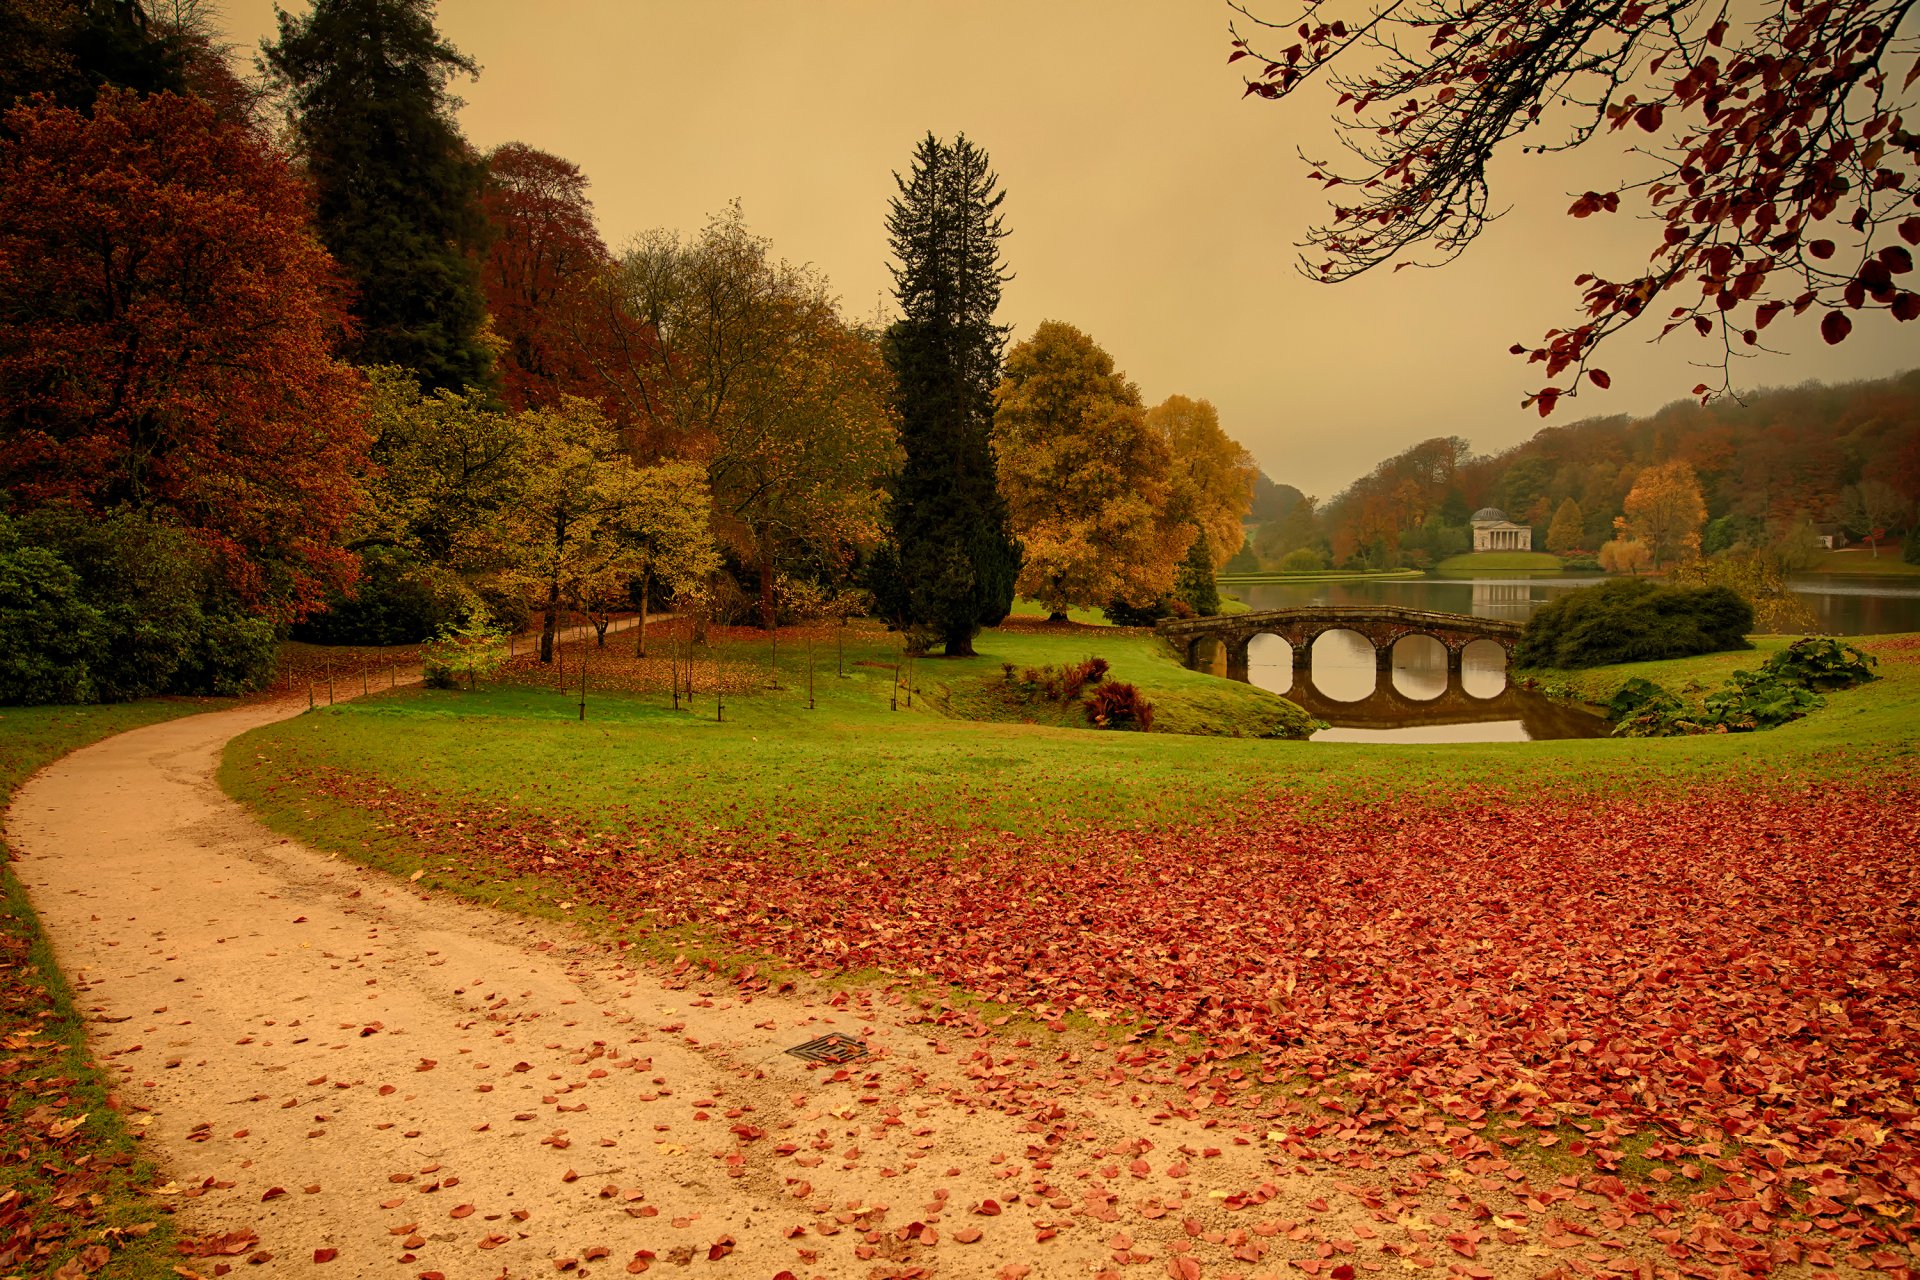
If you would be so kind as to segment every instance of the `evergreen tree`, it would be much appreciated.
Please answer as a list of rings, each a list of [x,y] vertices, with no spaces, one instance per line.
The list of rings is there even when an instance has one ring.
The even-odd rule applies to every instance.
[[[458,131],[446,84],[455,73],[477,74],[477,66],[435,31],[433,0],[318,0],[304,18],[279,11],[279,41],[265,46],[267,66],[286,93],[289,114],[316,196],[316,221],[321,237],[357,290],[352,310],[359,329],[347,355],[359,364],[394,364],[413,371],[426,391],[493,388],[492,356],[482,336],[487,317],[477,264],[469,253],[486,235],[479,199],[485,169]]]
[[[1022,555],[1008,528],[1007,507],[998,490],[992,445],[993,399],[1008,329],[993,321],[1005,275],[997,244],[1006,234],[998,209],[1003,197],[985,153],[962,136],[949,144],[928,135],[916,149],[911,177],[900,179],[888,220],[896,294],[903,316],[887,331],[886,356],[895,378],[904,462],[895,484],[890,516],[894,549],[878,561],[894,580],[875,583],[878,599],[895,602],[896,619],[918,636],[942,641],[949,656],[970,656],[978,629],[1001,622],[1011,606]]]
[[[1174,595],[1188,604],[1199,616],[1214,616],[1220,613],[1221,599],[1215,578],[1212,555],[1204,532],[1196,530],[1195,539],[1176,577]]]
[[[1546,546],[1551,553],[1562,555],[1579,548],[1584,537],[1584,516],[1578,503],[1571,497],[1562,501],[1554,516],[1547,533]]]

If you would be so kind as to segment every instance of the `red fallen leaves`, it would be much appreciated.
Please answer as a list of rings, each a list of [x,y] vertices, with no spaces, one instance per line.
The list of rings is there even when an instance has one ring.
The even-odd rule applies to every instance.
[[[216,1235],[191,1238],[180,1241],[176,1246],[179,1253],[188,1257],[205,1257],[234,1256],[249,1252],[258,1241],[258,1235],[248,1228]]]
[[[1920,786],[1901,776],[1811,793],[1787,788],[1674,792],[1571,804],[1475,798],[1444,808],[1363,808],[1305,817],[1279,800],[1249,807],[1235,827],[1085,835],[1066,858],[1045,843],[972,831],[963,856],[948,831],[829,851],[786,840],[745,851],[739,833],[718,833],[707,847],[649,848],[542,820],[531,830],[507,814],[454,821],[424,802],[336,777],[325,784],[341,799],[381,810],[443,854],[550,876],[608,911],[692,924],[804,966],[914,969],[1051,1017],[1073,1006],[1145,1018],[1166,1033],[1201,1033],[1177,1074],[1166,1076],[1151,1045],[1120,1049],[1111,1079],[1182,1085],[1194,1108],[1232,1101],[1212,1062],[1256,1051],[1274,1074],[1342,1075],[1343,1109],[1286,1137],[1302,1157],[1374,1130],[1425,1143],[1415,1098],[1471,1123],[1496,1112],[1548,1131],[1580,1118],[1589,1132],[1575,1147],[1600,1170],[1589,1190],[1623,1196],[1621,1139],[1640,1131],[1677,1141],[1659,1160],[1682,1172],[1672,1191],[1736,1203],[1741,1243],[1701,1242],[1708,1255],[1768,1270],[1771,1223],[1818,1199],[1835,1228],[1873,1246],[1920,1201],[1920,1131],[1912,1096],[1920,1071]],[[1730,1177],[1705,1191],[1690,1185],[1703,1162]],[[1449,1156],[1495,1149],[1469,1133]]]

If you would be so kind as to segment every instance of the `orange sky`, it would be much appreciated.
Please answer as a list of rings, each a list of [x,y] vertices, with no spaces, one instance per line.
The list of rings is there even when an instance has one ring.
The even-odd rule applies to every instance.
[[[1044,318],[1067,320],[1093,334],[1153,402],[1175,393],[1208,398],[1270,476],[1326,498],[1384,457],[1427,436],[1459,433],[1487,452],[1524,440],[1543,424],[1519,399],[1545,380],[1505,349],[1575,317],[1572,277],[1585,269],[1628,271],[1654,244],[1649,224],[1628,217],[1567,219],[1568,193],[1604,183],[1598,155],[1506,160],[1494,196],[1513,209],[1464,258],[1441,270],[1389,273],[1330,288],[1299,277],[1291,244],[1325,208],[1294,153],[1331,154],[1329,119],[1311,103],[1243,102],[1237,69],[1226,66],[1228,9],[1207,0],[444,0],[440,29],[483,67],[479,81],[459,86],[464,131],[482,149],[515,139],[570,158],[587,172],[603,235],[614,249],[648,226],[694,229],[732,198],[782,255],[823,270],[850,313],[869,317],[889,284],[884,219],[893,178],[921,134],[965,132],[990,152],[1006,191],[1007,259],[1018,278],[1006,288],[1001,315],[1020,339]],[[1810,324],[1776,322],[1768,336],[1787,353],[1741,363],[1739,386],[1875,377],[1920,365],[1920,325],[1902,326],[1876,313],[1840,348],[1826,348]],[[1614,377],[1610,394],[1590,387],[1549,421],[1654,410],[1700,381],[1709,345],[1679,335],[1654,348],[1648,334],[1618,338],[1599,361]],[[249,48],[273,30],[273,0],[223,0],[231,38]]]

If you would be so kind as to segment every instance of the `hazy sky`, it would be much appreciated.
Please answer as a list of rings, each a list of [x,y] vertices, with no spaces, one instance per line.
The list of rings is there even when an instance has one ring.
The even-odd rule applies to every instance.
[[[459,85],[464,131],[482,149],[516,139],[581,164],[610,247],[653,225],[692,230],[733,198],[781,255],[824,271],[850,313],[869,317],[890,282],[884,220],[894,179],[921,135],[964,132],[988,150],[1002,179],[1011,282],[1000,314],[1019,340],[1045,318],[1075,323],[1107,348],[1151,403],[1175,393],[1208,398],[1270,476],[1326,498],[1385,456],[1428,436],[1459,433],[1487,452],[1526,439],[1543,424],[1518,401],[1545,379],[1505,349],[1575,318],[1574,276],[1587,268],[1627,273],[1654,243],[1649,224],[1628,217],[1567,219],[1568,192],[1603,185],[1603,156],[1508,159],[1494,196],[1513,210],[1463,258],[1439,271],[1406,270],[1329,288],[1297,275],[1293,243],[1326,206],[1294,154],[1331,155],[1331,123],[1316,103],[1244,101],[1238,68],[1227,66],[1229,9],[1210,0],[445,0],[440,29],[483,67],[478,81]],[[1777,321],[1768,336],[1788,354],[1742,362],[1735,377],[1744,386],[1879,376],[1920,364],[1920,329],[1874,314],[1840,348],[1826,348],[1811,325]],[[1631,333],[1602,354],[1614,389],[1587,389],[1548,421],[1653,410],[1701,380],[1709,345],[1677,333],[1661,347]],[[251,48],[273,30],[273,0],[223,0],[232,39]]]

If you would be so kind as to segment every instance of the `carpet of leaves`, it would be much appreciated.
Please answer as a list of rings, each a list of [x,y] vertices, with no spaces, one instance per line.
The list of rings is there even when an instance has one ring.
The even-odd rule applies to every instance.
[[[61,1016],[31,956],[28,939],[15,929],[0,929],[0,1275],[47,1275],[66,1280],[103,1272],[127,1242],[153,1230],[154,1223],[113,1226],[100,1220],[108,1181],[133,1176],[132,1155],[105,1147],[87,1124],[87,1104],[79,1095],[68,1046],[52,1028]]]
[[[1274,1081],[1327,1081],[1326,1114],[1303,1118],[1283,1135],[1292,1155],[1366,1169],[1398,1155],[1441,1164],[1531,1155],[1573,1161],[1584,1189],[1645,1224],[1678,1272],[1719,1277],[1806,1262],[1910,1274],[1920,1164],[1920,779],[1887,777],[1849,787],[1677,792],[1578,804],[1486,794],[1441,807],[1301,812],[1277,796],[1218,828],[1111,832],[1064,847],[997,833],[938,829],[829,847],[725,832],[661,842],[507,809],[483,811],[384,789],[345,774],[316,774],[306,783],[396,822],[433,861],[538,874],[635,928],[689,924],[742,950],[816,970],[877,968],[950,983],[1055,1022],[1071,1010],[1132,1028],[1106,1079],[1117,1084],[1174,1067],[1191,1109],[1225,1102],[1225,1074],[1256,1066]]]

